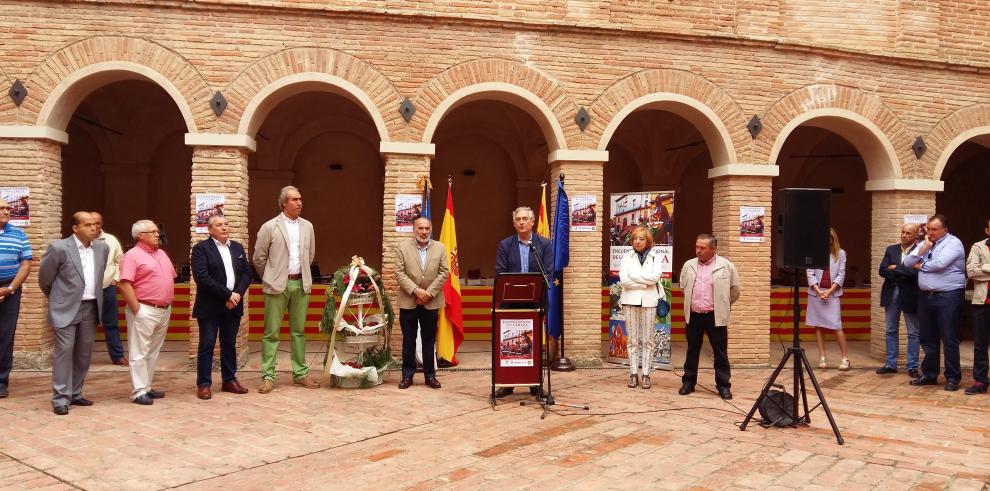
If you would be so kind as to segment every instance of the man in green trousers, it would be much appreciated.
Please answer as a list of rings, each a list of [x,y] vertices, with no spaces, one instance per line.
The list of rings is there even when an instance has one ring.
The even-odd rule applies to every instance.
[[[309,368],[306,362],[306,343],[304,328],[312,282],[310,267],[315,255],[315,238],[312,223],[300,217],[302,206],[302,198],[298,188],[287,186],[280,191],[278,202],[282,212],[277,216],[263,224],[258,233],[252,262],[262,279],[265,301],[265,330],[262,343],[262,383],[258,392],[265,395],[275,388],[275,371],[281,323],[288,309],[291,337],[291,361],[294,384],[311,389],[319,388],[320,384],[310,379],[308,375]]]

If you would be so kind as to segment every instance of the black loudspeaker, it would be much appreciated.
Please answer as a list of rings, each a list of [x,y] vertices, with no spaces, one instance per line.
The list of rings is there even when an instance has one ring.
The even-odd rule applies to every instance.
[[[776,209],[780,233],[778,243],[777,261],[779,266],[798,268],[827,268],[829,263],[830,213],[831,190],[827,189],[797,188],[786,188],[778,191],[778,203]]]

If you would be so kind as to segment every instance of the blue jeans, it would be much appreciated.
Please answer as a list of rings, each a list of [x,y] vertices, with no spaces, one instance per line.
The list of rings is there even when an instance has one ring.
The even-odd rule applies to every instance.
[[[885,366],[896,369],[899,352],[899,323],[902,311],[907,333],[907,347],[906,368],[909,370],[918,368],[919,354],[919,328],[916,314],[903,312],[898,302],[899,289],[895,287],[891,302],[885,309],[886,329],[885,333],[886,347],[886,357]]]
[[[940,347],[944,348],[945,368],[944,374],[947,382],[960,382],[961,376],[959,341],[957,331],[960,309],[964,300],[964,289],[942,292],[919,292],[918,318],[920,331],[920,342],[925,354],[922,364],[923,377],[929,380],[937,380],[940,370]]]
[[[111,361],[116,362],[124,357],[124,349],[121,342],[120,333],[118,325],[118,314],[117,293],[115,285],[111,285],[103,289],[103,311],[101,314],[101,323],[104,329],[108,353]]]

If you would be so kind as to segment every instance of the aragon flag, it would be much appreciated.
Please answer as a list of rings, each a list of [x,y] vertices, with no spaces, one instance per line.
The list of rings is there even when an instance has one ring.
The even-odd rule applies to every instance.
[[[440,234],[439,241],[445,246],[449,261],[449,276],[443,287],[446,307],[440,309],[436,342],[438,356],[443,359],[448,360],[456,364],[456,353],[464,338],[462,300],[459,276],[458,254],[451,186],[449,181],[444,220]]]
[[[541,186],[541,203],[539,211],[538,220],[536,231],[537,234],[545,238],[550,238],[549,223],[547,212],[546,195],[546,181]]]

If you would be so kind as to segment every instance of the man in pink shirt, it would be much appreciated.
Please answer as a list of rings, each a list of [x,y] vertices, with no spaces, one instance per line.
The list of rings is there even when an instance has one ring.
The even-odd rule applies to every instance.
[[[133,387],[131,398],[133,402],[142,405],[152,405],[155,399],[164,397],[166,393],[152,389],[152,384],[155,366],[166,335],[174,296],[174,280],[176,272],[167,254],[159,248],[159,231],[152,220],[140,220],[132,225],[132,236],[137,240],[137,245],[124,254],[120,263],[120,279],[118,287],[126,302],[125,315],[127,323],[130,360],[130,370]]]
[[[700,352],[704,335],[708,336],[713,351],[716,385],[720,398],[727,400],[731,399],[730,366],[727,354],[727,329],[731,306],[740,296],[740,280],[735,266],[728,260],[716,254],[718,240],[711,234],[700,234],[696,240],[696,258],[686,261],[678,278],[684,295],[684,312],[686,324],[687,351],[679,394],[687,395],[693,392],[697,381],[697,374]]]

